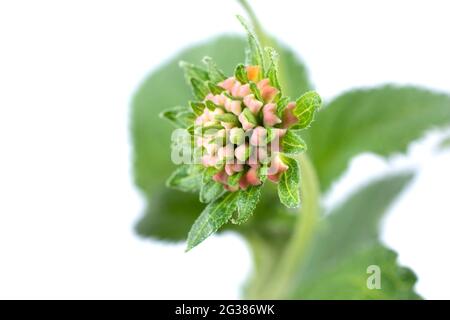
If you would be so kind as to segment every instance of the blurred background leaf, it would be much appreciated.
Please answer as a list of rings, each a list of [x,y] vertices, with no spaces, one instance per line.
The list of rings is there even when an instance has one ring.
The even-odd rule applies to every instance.
[[[383,178],[371,183],[353,194],[342,204],[333,210],[323,221],[311,248],[309,256],[301,266],[294,288],[293,298],[332,299],[361,299],[370,298],[401,299],[418,298],[413,289],[416,279],[413,272],[397,265],[395,253],[380,244],[379,235],[379,227],[381,219],[387,210],[413,177],[412,173],[403,173]],[[369,265],[378,265],[381,269],[382,288],[378,290],[369,290],[365,284],[368,277],[366,270]]]
[[[326,191],[334,180],[338,178],[346,169],[350,160],[355,156],[364,152],[372,152],[382,156],[387,156],[397,152],[405,152],[409,144],[420,137],[429,129],[450,126],[450,96],[415,87],[382,86],[377,88],[351,91],[343,94],[332,101],[316,115],[316,120],[306,134],[306,139],[308,146],[308,151],[318,174],[322,190]]]

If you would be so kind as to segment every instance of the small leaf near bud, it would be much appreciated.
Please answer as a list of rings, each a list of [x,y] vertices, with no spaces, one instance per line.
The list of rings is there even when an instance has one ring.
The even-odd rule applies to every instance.
[[[306,144],[302,139],[300,136],[300,130],[296,130],[292,129],[288,130],[286,134],[283,138],[281,143],[283,152],[290,155],[295,155],[300,153],[306,150]]]
[[[309,91],[301,96],[296,102],[296,106],[293,110],[293,114],[298,118],[298,122],[295,126],[296,129],[300,129],[307,128],[313,120],[315,112],[320,108],[322,102],[320,96],[314,91]]]

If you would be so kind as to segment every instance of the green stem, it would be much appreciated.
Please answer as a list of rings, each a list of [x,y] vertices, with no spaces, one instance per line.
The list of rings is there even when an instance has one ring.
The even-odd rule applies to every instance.
[[[306,154],[303,154],[299,157],[301,170],[301,193],[302,207],[301,212],[298,216],[291,238],[288,243],[282,256],[277,268],[272,276],[264,296],[275,299],[280,298],[285,298],[290,289],[290,283],[301,265],[307,252],[314,234],[319,215],[319,202],[320,192],[318,180],[314,168]]]
[[[241,5],[244,9],[248,15],[253,26],[255,32],[260,41],[262,46],[270,46],[272,42],[271,42],[269,38],[263,30],[259,21],[255,13],[249,4],[246,0],[237,0]]]

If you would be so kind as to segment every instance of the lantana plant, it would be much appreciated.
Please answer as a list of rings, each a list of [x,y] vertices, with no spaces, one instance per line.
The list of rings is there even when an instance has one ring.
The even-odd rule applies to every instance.
[[[245,64],[237,64],[234,75],[226,76],[209,56],[203,59],[204,67],[181,61],[180,66],[184,69],[187,82],[192,88],[194,100],[188,102],[189,107],[176,107],[161,113],[161,116],[169,120],[178,128],[173,135],[173,155],[181,156],[182,160],[172,159],[180,164],[167,181],[167,186],[188,192],[199,192],[199,201],[207,205],[195,222],[188,235],[187,251],[193,248],[229,221],[235,224],[245,223],[253,212],[260,198],[262,186],[268,181],[277,184],[279,199],[287,208],[297,208],[300,204],[300,168],[297,156],[306,150],[306,143],[300,138],[301,131],[307,129],[313,120],[315,112],[321,105],[321,98],[315,91],[308,91],[295,100],[285,95],[278,79],[278,55],[274,48],[262,47],[256,35],[242,18],[237,16],[248,32],[248,46]]]

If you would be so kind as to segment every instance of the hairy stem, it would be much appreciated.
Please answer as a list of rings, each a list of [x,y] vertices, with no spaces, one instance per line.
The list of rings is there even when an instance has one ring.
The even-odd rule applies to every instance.
[[[303,154],[299,157],[301,169],[301,193],[302,207],[295,224],[292,235],[282,255],[279,263],[267,286],[263,293],[264,298],[285,298],[290,289],[290,283],[292,283],[292,279],[300,268],[312,240],[319,216],[319,202],[320,192],[318,180],[314,168],[306,154]]]

